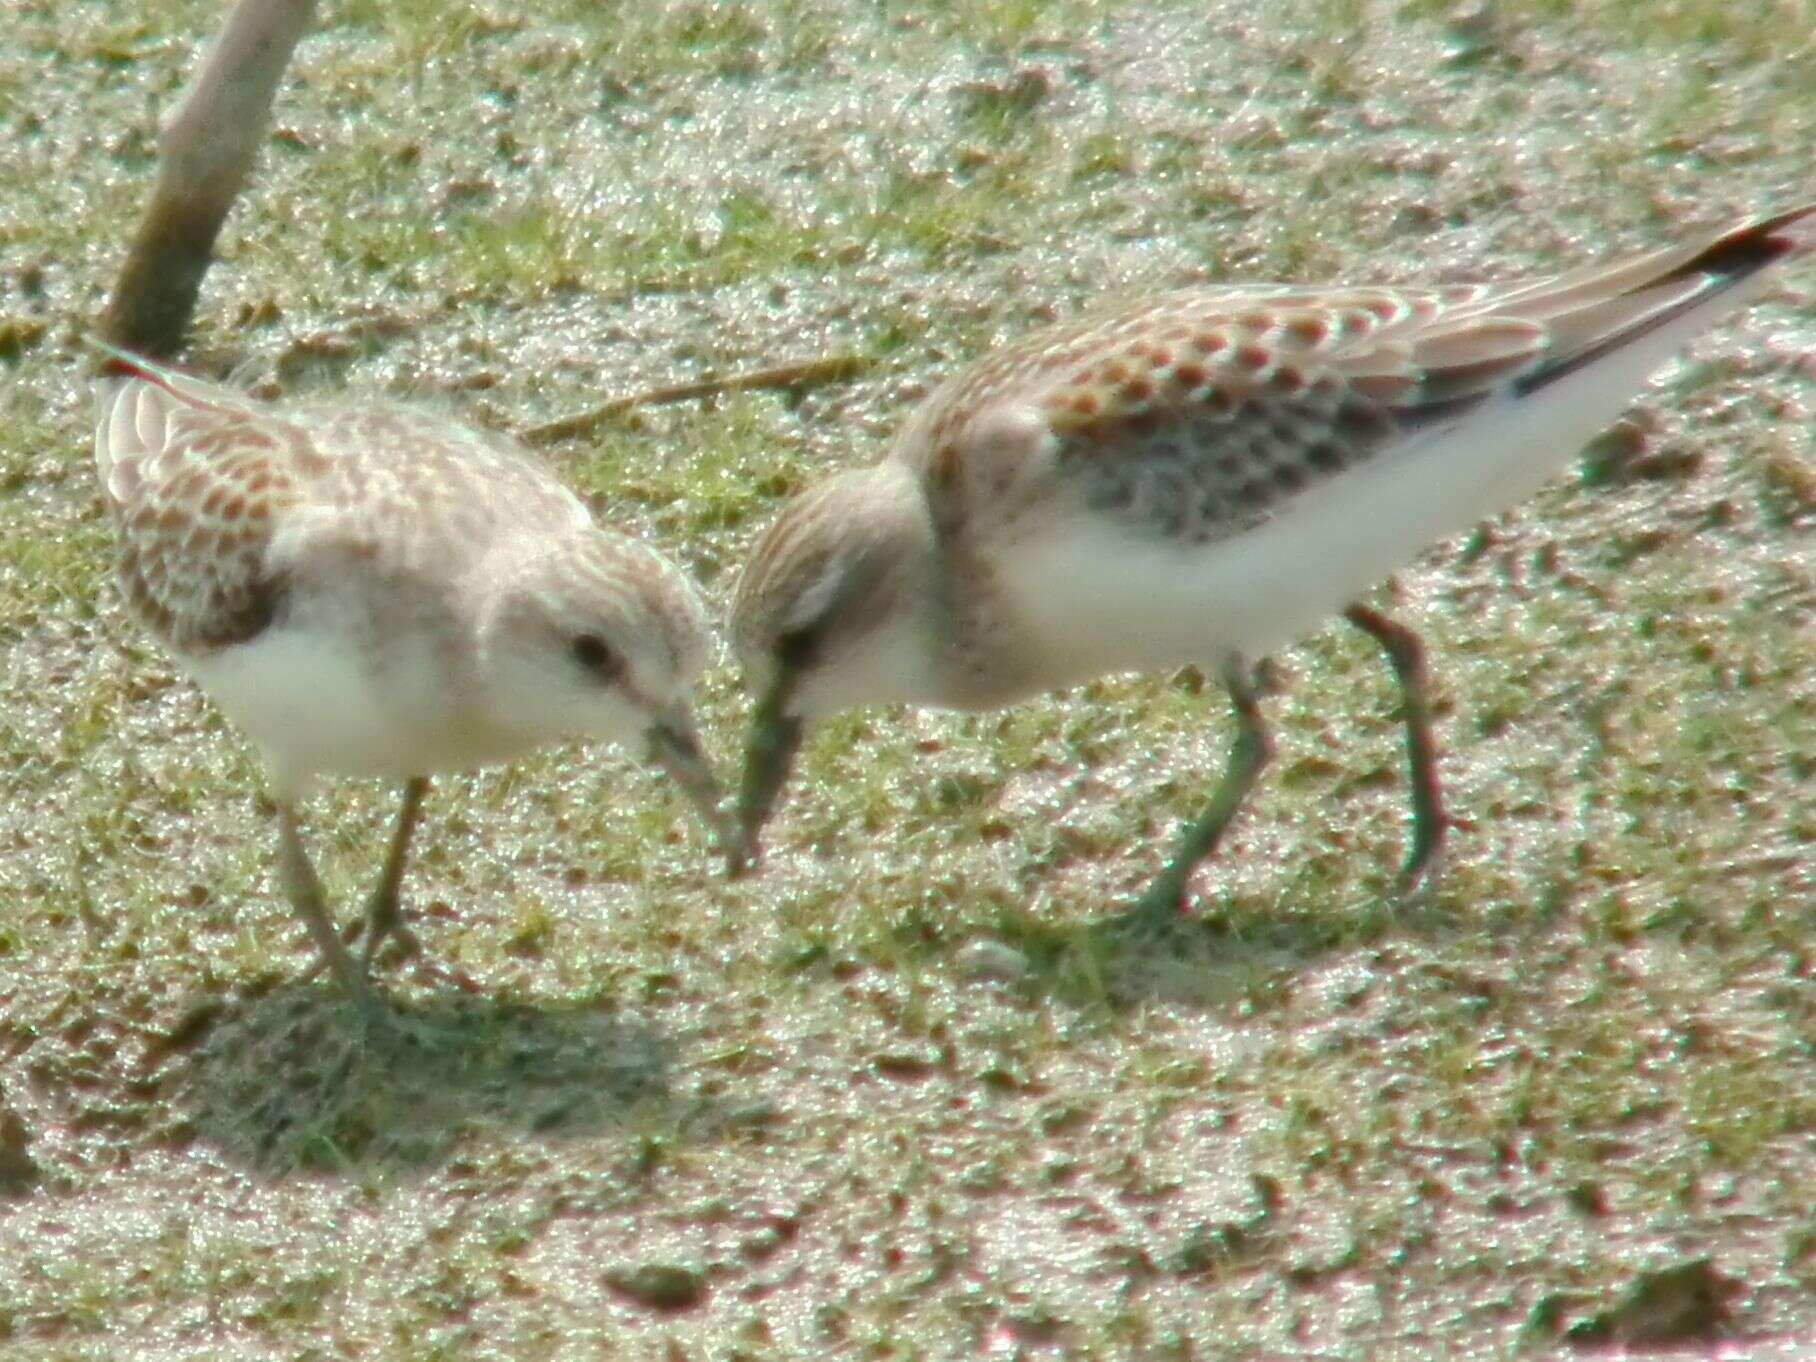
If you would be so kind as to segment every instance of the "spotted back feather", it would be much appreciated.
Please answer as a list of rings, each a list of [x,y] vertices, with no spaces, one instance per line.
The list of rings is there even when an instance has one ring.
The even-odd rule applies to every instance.
[[[1162,296],[1104,318],[1054,328],[999,351],[957,375],[928,400],[891,451],[923,476],[942,530],[1009,533],[1024,514],[1071,501],[1158,539],[1207,544],[1275,518],[1301,492],[1463,418],[1488,400],[1517,395],[1649,330],[1809,242],[1811,210],[1806,207],[1692,243],[1570,273],[1511,283],[1418,288],[1339,288],[1272,285],[1199,289]]]
[[[261,419],[253,405],[232,391],[160,372],[156,378],[132,378],[114,387],[97,424],[95,451],[103,494],[114,513],[121,538],[120,580],[128,601],[154,632],[179,651],[206,650],[245,640],[269,625],[282,600],[283,583],[266,565],[274,520],[302,499],[306,485],[327,466],[293,428]]]
[[[313,490],[312,505],[297,520],[295,535],[337,543],[345,552],[370,564],[368,571],[458,578],[480,543],[495,554],[502,542],[513,540],[534,552],[554,538],[592,525],[584,504],[538,459],[508,438],[426,411],[379,401],[305,405],[285,410],[285,418],[307,433],[312,449],[329,463]]]
[[[430,414],[382,403],[274,408],[226,388],[134,360],[135,375],[104,390],[94,449],[102,490],[120,528],[122,585],[129,603],[155,633],[178,652],[205,652],[248,640],[273,622],[299,561],[356,561],[370,574],[447,574],[482,541],[490,551],[515,537],[529,547],[592,523],[582,502],[531,456],[503,438]]]

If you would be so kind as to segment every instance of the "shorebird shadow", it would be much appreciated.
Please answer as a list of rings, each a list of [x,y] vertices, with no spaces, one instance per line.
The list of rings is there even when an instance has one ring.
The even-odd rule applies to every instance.
[[[427,1171],[443,1163],[464,1135],[499,1128],[553,1140],[578,1137],[621,1121],[632,1109],[666,1100],[672,1047],[663,1032],[610,1004],[528,1005],[456,994],[392,1003],[395,1027],[369,1027],[335,989],[320,985],[285,985],[253,998],[199,1001],[160,1066],[186,1130],[238,1161],[268,1173],[353,1170],[363,1167]]]
[[[1389,896],[1363,917],[1316,914],[1280,914],[1207,904],[1158,932],[1141,932],[1131,914],[1112,913],[1086,922],[1056,922],[1013,910],[999,911],[984,935],[1014,947],[1030,964],[1022,986],[1036,992],[1100,1000],[1119,1006],[1156,1002],[1189,1007],[1217,1007],[1252,997],[1297,974],[1387,934],[1437,939],[1478,929],[1444,907]]]

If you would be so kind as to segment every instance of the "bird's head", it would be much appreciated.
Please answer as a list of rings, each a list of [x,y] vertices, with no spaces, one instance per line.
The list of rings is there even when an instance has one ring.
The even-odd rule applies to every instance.
[[[589,527],[538,548],[503,580],[487,629],[487,663],[492,709],[501,726],[533,738],[573,737],[609,740],[639,747],[681,785],[736,866],[742,861],[742,840],[721,809],[721,791],[703,752],[695,718],[695,687],[712,651],[707,612],[698,590],[680,569],[645,544],[601,528]]]
[[[739,581],[732,617],[732,639],[756,700],[737,812],[741,834],[753,861],[759,835],[788,776],[808,719],[857,705],[929,698],[934,599],[934,537],[924,497],[910,470],[891,461],[872,468],[836,475],[797,497],[758,540]]]

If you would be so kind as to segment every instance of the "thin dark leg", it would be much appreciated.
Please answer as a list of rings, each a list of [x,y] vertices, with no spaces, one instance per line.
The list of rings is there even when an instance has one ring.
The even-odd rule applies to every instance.
[[[291,900],[317,946],[325,964],[360,1010],[370,1018],[382,1017],[385,1009],[333,926],[325,905],[320,882],[300,838],[293,806],[280,801],[278,808],[280,839],[279,871]]]
[[[387,937],[396,936],[409,955],[418,953],[421,945],[403,922],[400,901],[400,892],[410,842],[421,813],[421,806],[429,785],[427,777],[413,777],[406,782],[398,817],[394,826],[390,848],[378,884],[368,902],[366,918],[366,938],[360,961],[361,972],[369,972],[373,957]]]
[[[1172,925],[1182,909],[1192,871],[1213,852],[1272,754],[1272,746],[1261,716],[1248,666],[1240,658],[1230,658],[1221,675],[1235,708],[1238,730],[1224,776],[1201,815],[1181,832],[1172,860],[1137,903],[1128,920],[1130,926],[1142,931],[1164,930]]]
[[[1344,615],[1352,624],[1375,638],[1384,650],[1400,684],[1411,787],[1412,843],[1400,875],[1402,888],[1410,890],[1434,875],[1450,820],[1443,807],[1442,791],[1431,728],[1430,709],[1422,646],[1415,632],[1360,603],[1348,606]]]

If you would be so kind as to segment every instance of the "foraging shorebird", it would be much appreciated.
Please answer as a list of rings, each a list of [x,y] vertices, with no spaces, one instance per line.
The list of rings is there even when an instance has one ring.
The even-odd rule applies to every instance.
[[[795,499],[757,542],[737,587],[733,639],[758,695],[738,814],[753,852],[810,719],[849,707],[893,701],[981,711],[1108,673],[1201,666],[1224,683],[1239,725],[1225,776],[1127,921],[1150,930],[1175,918],[1194,868],[1213,851],[1270,756],[1251,671],[1255,660],[1339,611],[1381,643],[1400,683],[1412,781],[1412,842],[1402,876],[1415,884],[1433,868],[1446,830],[1417,635],[1353,599],[1423,548],[1531,495],[1619,412],[1648,376],[1694,335],[1755,296],[1767,269],[1816,242],[1816,204],[1739,224],[1717,235],[1561,275],[1499,284],[1374,287],[1229,286],[1170,293],[1099,319],[1051,328],[985,358],[947,381],[915,411],[878,465],[833,476]]]
[[[94,445],[100,484],[120,530],[122,589],[139,618],[264,754],[278,811],[281,879],[329,969],[370,1015],[381,1010],[367,977],[374,952],[388,935],[415,945],[399,910],[406,855],[432,774],[514,759],[562,738],[641,740],[720,833],[719,790],[700,748],[693,711],[693,687],[710,651],[707,618],[699,593],[680,570],[647,545],[596,524],[579,498],[514,441],[440,416],[381,401],[274,406],[110,350],[118,375],[105,380]],[[297,825],[296,804],[318,776],[377,775],[403,782],[403,800],[385,865],[367,909],[363,953],[356,962],[334,927]]]

